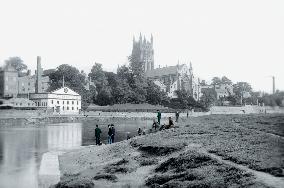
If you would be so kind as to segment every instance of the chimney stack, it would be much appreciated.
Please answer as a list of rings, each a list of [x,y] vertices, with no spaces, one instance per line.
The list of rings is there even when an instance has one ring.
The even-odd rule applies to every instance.
[[[36,80],[35,93],[42,93],[42,82],[41,78],[42,74],[41,61],[41,57],[39,56],[37,56],[37,67],[36,76]]]
[[[273,94],[275,94],[275,78],[276,77],[272,76],[273,86],[272,90],[273,88]]]

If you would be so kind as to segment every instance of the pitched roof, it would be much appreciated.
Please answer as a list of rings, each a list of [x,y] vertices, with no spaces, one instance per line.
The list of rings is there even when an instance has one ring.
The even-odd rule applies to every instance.
[[[50,93],[56,94],[60,94],[73,95],[80,95],[71,89],[67,87],[62,87]]]
[[[160,77],[166,75],[173,74],[177,74],[178,65],[174,66],[170,66],[161,68],[158,68],[151,70],[146,71],[145,75],[147,76],[145,77]]]

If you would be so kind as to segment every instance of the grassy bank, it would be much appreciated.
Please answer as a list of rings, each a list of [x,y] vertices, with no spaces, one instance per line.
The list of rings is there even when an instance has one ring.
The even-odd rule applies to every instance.
[[[215,115],[184,119],[178,123],[179,127],[154,133],[147,135],[133,138],[129,140],[110,145],[96,146],[91,146],[78,150],[67,153],[60,157],[61,182],[56,185],[56,187],[92,187],[96,186],[101,187],[157,187],[161,186],[166,187],[284,187],[283,173],[284,163],[284,142],[283,135],[284,129],[283,125],[284,119],[283,115],[274,114],[266,115]]]

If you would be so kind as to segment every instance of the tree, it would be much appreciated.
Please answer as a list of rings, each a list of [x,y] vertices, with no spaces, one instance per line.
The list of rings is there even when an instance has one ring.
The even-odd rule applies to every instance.
[[[123,104],[125,103],[129,103],[133,102],[133,97],[132,97],[134,94],[131,87],[129,85],[126,79],[119,79],[118,82],[117,86],[114,88],[112,93],[115,103]]]
[[[117,74],[116,74],[112,72],[104,72],[107,80],[108,84],[112,89],[116,87],[118,83],[118,78]]]
[[[22,71],[27,69],[27,65],[24,64],[22,59],[20,57],[14,56],[16,57],[11,57],[7,60],[5,60],[5,67],[10,66],[14,67],[18,72],[22,72]]]
[[[212,83],[210,84],[214,85],[218,85],[222,83],[222,80],[218,77],[213,77],[212,79]]]
[[[232,83],[232,81],[225,76],[224,75],[221,79],[221,83],[224,84],[226,84],[231,85]]]
[[[113,98],[111,92],[111,88],[108,86],[104,86],[100,91],[97,96],[95,102],[97,104],[102,106],[109,105],[113,104]]]
[[[144,77],[144,67],[143,62],[140,61],[140,53],[138,51],[134,51],[131,56],[128,57],[128,59],[130,63],[129,68],[131,72],[132,73],[137,76],[140,77]]]
[[[244,95],[244,94],[249,93],[249,95],[252,91],[252,88],[250,84],[246,82],[237,82],[237,83],[233,85],[233,91],[236,96],[238,101],[240,101],[240,104],[243,104],[244,100],[245,102]]]
[[[202,108],[202,105],[196,101],[194,99],[190,94],[188,91],[184,90],[178,90],[176,91],[177,97],[178,98],[174,98],[170,99],[170,104],[168,106],[174,109],[189,109],[198,108]]]
[[[160,104],[167,104],[169,101],[166,93],[159,88],[153,81],[149,80],[148,79],[147,84],[148,84],[147,91],[146,99],[147,103],[155,105]]]
[[[216,100],[216,93],[214,89],[212,88],[206,88],[208,89],[203,89],[202,91],[202,95],[200,99],[200,103],[207,109],[208,109],[213,105]]]
[[[95,83],[97,90],[98,93],[100,93],[100,92],[103,88],[104,87],[108,85],[108,83],[107,79],[105,75],[105,73],[102,68],[102,64],[96,63],[95,64],[92,68],[90,73],[89,74],[89,75],[94,83]]]
[[[90,91],[87,91],[84,86],[85,84],[85,76],[81,74],[77,68],[71,66],[66,64],[62,64],[53,72],[49,73],[50,85],[47,91],[53,91],[62,87],[63,85],[63,75],[64,77],[64,81],[65,81],[64,85],[68,87],[76,92],[81,95],[82,99],[82,109],[86,109],[92,100],[93,96],[95,93],[94,88],[91,88]]]

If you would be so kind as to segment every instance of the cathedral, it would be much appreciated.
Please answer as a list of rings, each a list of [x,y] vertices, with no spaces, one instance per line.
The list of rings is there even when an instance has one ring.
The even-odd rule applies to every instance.
[[[151,37],[150,41],[146,40],[145,35],[142,40],[142,36],[140,32],[139,40],[137,42],[133,36],[133,42],[132,57],[136,57],[138,60],[138,61],[142,63],[143,68],[145,72],[149,70],[153,70],[154,68],[154,57],[153,42],[153,38],[152,34]]]
[[[193,69],[191,64],[178,64],[174,66],[168,66],[160,68],[154,68],[154,59],[153,38],[152,34],[150,41],[146,41],[145,35],[142,40],[142,36],[141,33],[138,42],[133,37],[133,43],[132,56],[140,62],[141,62],[143,68],[145,72],[145,75],[148,79],[153,80],[154,83],[159,86],[162,90],[166,92],[170,98],[176,98],[177,96],[175,91],[183,89],[190,92],[193,98],[198,101],[201,95],[201,90],[199,82],[199,79],[194,77],[193,73]]]

